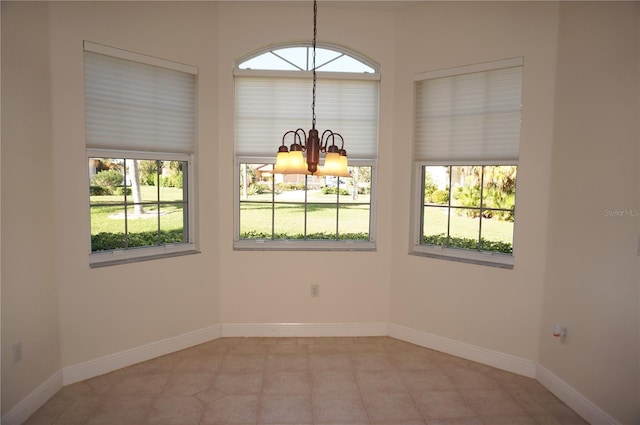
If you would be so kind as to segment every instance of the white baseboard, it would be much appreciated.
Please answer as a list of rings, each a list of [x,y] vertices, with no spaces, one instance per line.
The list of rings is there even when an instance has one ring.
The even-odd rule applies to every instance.
[[[508,354],[469,344],[455,340],[394,324],[389,324],[389,336],[439,351],[508,371],[514,373],[533,378],[536,376],[536,362]]]
[[[324,337],[347,336],[384,336],[388,335],[388,327],[387,323],[248,323],[246,324],[222,324],[222,329],[221,333],[222,337]]]
[[[141,362],[148,360],[212,340],[221,337],[220,325],[214,325],[208,327],[135,348],[116,353],[64,368],[62,369],[63,384],[66,385],[81,381]]]
[[[538,364],[537,367],[536,379],[551,392],[588,422],[591,424],[606,425],[623,425],[608,414],[552,372],[544,367]]]
[[[19,425],[26,421],[30,416],[50,399],[56,392],[62,388],[63,384],[63,377],[61,371],[57,371],[48,379],[22,400],[12,409],[5,415],[3,415],[0,422],[5,425]]]

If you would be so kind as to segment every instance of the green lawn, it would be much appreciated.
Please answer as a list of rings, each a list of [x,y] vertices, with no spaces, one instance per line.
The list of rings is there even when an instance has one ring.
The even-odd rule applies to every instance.
[[[336,212],[335,203],[339,198],[340,206],[338,213],[338,230],[340,234],[353,234],[368,235],[370,208],[368,195],[361,195],[355,200],[350,196],[325,195],[318,191],[308,191],[307,196],[307,234],[319,234],[336,235]],[[116,234],[125,232],[124,207],[113,205],[124,201],[124,196],[91,196],[91,235],[102,233]],[[292,236],[304,234],[304,216],[301,212],[304,206],[298,202],[304,201],[304,191],[278,193],[275,198],[275,215],[273,219],[275,233]],[[250,196],[240,204],[240,232],[244,235],[271,235],[272,230],[271,193]],[[148,218],[128,218],[128,232],[133,233],[158,232],[158,222],[162,231],[180,231],[184,225],[182,205],[170,204],[160,204],[161,214],[150,214]],[[494,219],[482,219],[482,237],[486,240],[511,245],[513,240],[513,223]],[[450,232],[451,237],[477,240],[479,231],[480,219],[452,214]],[[426,207],[423,234],[428,236],[447,234],[447,216],[445,208]],[[160,192],[160,201],[179,201],[183,199],[183,189],[161,187]],[[156,201],[158,197],[156,186],[141,186],[143,201]],[[145,206],[145,212],[150,213],[157,212],[155,206]],[[134,213],[130,206],[127,214]]]
[[[179,201],[183,200],[183,189],[170,187],[160,187],[159,201]],[[91,196],[90,201],[92,205],[97,204],[105,204],[124,203],[124,195],[113,195],[111,196]],[[143,185],[140,187],[142,202],[156,202],[158,199],[158,188],[155,186],[149,186]],[[134,201],[130,194],[127,198],[129,202]]]
[[[482,237],[489,240],[507,242],[511,243],[513,238],[513,222],[482,218]],[[480,218],[470,218],[463,215],[452,214],[450,228],[451,236],[469,238],[477,238],[479,232]],[[442,233],[446,233],[447,229],[447,219],[446,208],[425,208],[424,235],[430,235]]]
[[[273,217],[271,207],[272,193],[252,195],[241,202],[240,215],[240,233],[245,236],[250,235],[260,238],[272,234],[272,218],[274,234],[280,234],[284,237],[294,237],[305,234],[304,212],[304,205],[305,195],[304,191],[288,191],[276,195],[274,201],[276,202]],[[363,237],[368,237],[369,231],[369,195],[359,195],[355,201],[351,195],[327,195],[318,190],[309,190],[307,194],[307,212],[306,235],[336,235],[336,217],[338,217],[338,231],[341,235],[358,233]],[[337,213],[335,206],[338,201],[340,205]]]
[[[144,211],[150,215],[140,218],[132,218],[134,212],[133,208],[129,207],[127,212],[128,216],[128,229],[130,233],[154,231],[158,231],[158,219],[160,223],[161,230],[174,230],[183,228],[183,210],[180,205],[170,204],[161,204],[160,209],[160,215],[158,215],[156,207],[145,207]],[[91,209],[91,234],[95,235],[99,233],[123,233],[125,228],[124,211],[124,207],[108,206],[93,206]]]
[[[495,242],[503,246],[505,249],[490,249],[505,252],[507,244],[510,251],[513,241],[513,233],[514,223],[495,219],[489,219],[483,218],[480,223],[480,218],[471,218],[461,214],[455,214],[455,208],[450,218],[450,236],[453,238],[468,239],[472,239],[477,242],[480,230],[482,231],[482,239],[489,242]],[[440,207],[425,207],[424,212],[424,219],[423,236],[447,235],[447,209]]]
[[[127,207],[127,217],[125,222],[125,206],[116,204],[124,203],[124,195],[102,196],[91,196],[91,221],[92,251],[109,250],[137,246],[148,246],[169,243],[184,242],[184,215],[183,204],[170,203],[183,200],[183,190],[178,188],[161,187],[158,195],[158,188],[153,186],[141,186],[141,197],[143,202],[156,202],[160,200],[160,204],[143,205],[144,215],[137,217],[132,206]],[[127,201],[132,203],[132,197],[128,196]],[[125,233],[129,233],[129,239],[125,238]]]
[[[242,203],[240,221],[241,226],[240,233],[245,234],[251,232],[270,235],[272,227],[272,215],[271,204],[247,203]],[[304,207],[297,204],[276,204],[273,220],[275,233],[284,233],[289,235],[304,234],[304,216],[301,212]],[[369,233],[369,205],[344,205],[338,209],[338,224],[340,233]],[[336,228],[336,207],[331,204],[307,204],[307,233],[326,233],[335,234]]]

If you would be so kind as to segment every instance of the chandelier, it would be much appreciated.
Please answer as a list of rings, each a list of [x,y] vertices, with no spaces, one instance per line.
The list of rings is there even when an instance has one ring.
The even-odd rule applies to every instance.
[[[347,156],[342,135],[331,130],[325,130],[320,137],[316,125],[315,103],[316,99],[316,49],[317,27],[317,0],[314,0],[313,17],[312,69],[313,82],[312,97],[312,127],[307,134],[302,128],[285,132],[282,139],[282,144],[278,150],[274,173],[281,174],[304,174],[349,177]],[[324,167],[319,167],[321,153],[325,153]],[[293,142],[288,149],[285,143],[287,138],[292,138]],[[306,159],[302,154],[306,152]],[[340,144],[339,149],[336,143]]]

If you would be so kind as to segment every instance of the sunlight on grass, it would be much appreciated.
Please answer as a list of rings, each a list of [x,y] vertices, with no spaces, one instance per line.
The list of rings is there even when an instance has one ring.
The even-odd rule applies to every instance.
[[[183,209],[181,205],[161,203],[159,215],[156,205],[145,206],[144,210],[147,215],[143,218],[134,218],[132,206],[127,208],[129,232],[150,232],[157,231],[159,226],[161,230],[175,230],[182,229],[184,225]],[[126,207],[113,205],[124,202],[124,196],[113,195],[115,196],[91,196],[91,234],[95,235],[99,233],[123,233],[125,229],[124,211]],[[160,200],[168,202],[173,201],[181,201],[183,197],[183,189],[176,188],[160,187]],[[158,193],[156,186],[141,186],[141,193],[143,202],[150,202],[157,201]],[[133,199],[128,195],[127,199],[130,203]]]
[[[357,201],[350,199],[351,203],[344,202],[345,195],[340,197],[340,205],[337,216],[336,203],[337,195],[325,195],[310,192],[308,199],[311,203],[307,203],[307,234],[316,233],[331,234],[336,235],[336,222],[338,222],[338,230],[341,234],[346,233],[369,233],[369,222],[370,208],[368,204],[369,198],[361,195]],[[241,202],[240,215],[240,234],[265,234],[270,235],[272,231],[272,211],[270,203],[247,202]],[[305,206],[288,199],[282,203],[275,204],[274,219],[274,233],[279,234],[284,234],[292,236],[305,233],[304,213]],[[249,198],[253,200],[271,200],[271,195],[262,194]]]
[[[166,187],[160,187],[160,201],[168,202],[177,201],[182,201],[184,190],[180,188]],[[99,196],[94,195],[90,196],[91,205],[100,204],[113,204],[124,203],[125,199],[124,195]],[[142,202],[158,202],[158,188],[155,186],[148,186],[142,185],[140,188]],[[133,202],[132,196],[128,194],[127,199],[129,203]]]
[[[513,234],[514,224],[513,222],[482,218],[482,239],[491,242],[499,242],[511,246],[513,243]],[[478,240],[480,235],[480,219],[467,217],[461,213],[456,215],[456,209],[453,207],[451,217],[450,226],[449,230],[451,237]],[[423,234],[425,237],[441,235],[447,236],[447,207],[425,207],[424,212],[424,221]]]

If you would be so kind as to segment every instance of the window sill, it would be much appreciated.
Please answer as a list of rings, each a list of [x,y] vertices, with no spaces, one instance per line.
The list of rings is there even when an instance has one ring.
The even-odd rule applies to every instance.
[[[289,240],[238,240],[234,242],[234,250],[239,251],[376,251],[376,246],[375,242],[365,241],[329,241],[315,240],[311,241]]]
[[[94,253],[90,255],[90,268],[99,268],[147,261],[197,254],[201,252],[196,250],[194,244],[185,244],[178,248],[175,246],[160,247],[135,249],[123,251],[113,251]]]
[[[437,246],[429,246],[422,245],[415,246],[413,250],[408,253],[412,255],[452,261],[500,268],[509,269],[514,269],[514,259],[513,255],[489,252],[480,252],[462,249],[448,248]]]

